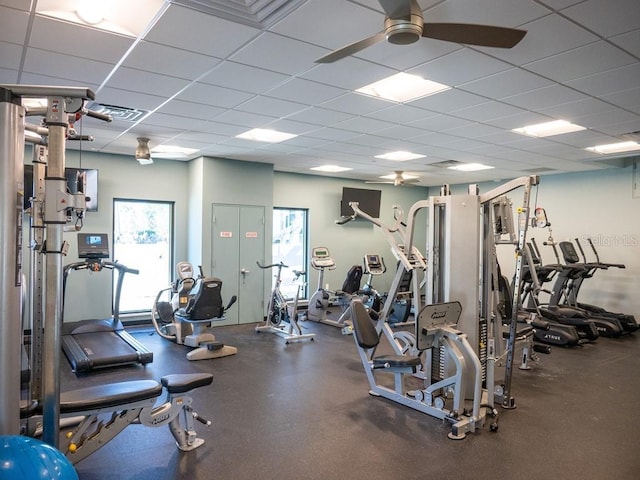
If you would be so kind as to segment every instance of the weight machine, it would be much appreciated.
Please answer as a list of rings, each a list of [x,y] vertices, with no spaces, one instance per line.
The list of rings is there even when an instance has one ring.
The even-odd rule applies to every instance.
[[[412,374],[421,378],[429,395],[407,402],[398,387],[400,380],[396,377],[396,393],[388,398],[414,408],[414,402],[425,403],[429,407],[418,409],[438,418],[456,418],[450,438],[459,438],[483,425],[487,407],[494,416],[496,399],[506,408],[515,408],[515,401],[511,395],[511,382],[515,344],[523,333],[518,331],[517,307],[510,318],[507,341],[503,341],[503,319],[497,314],[496,257],[495,245],[505,233],[516,252],[515,277],[518,282],[522,268],[522,252],[525,245],[531,187],[538,184],[538,176],[517,178],[483,195],[479,194],[477,186],[471,186],[467,195],[451,195],[447,185],[441,189],[441,195],[417,202],[410,208],[406,221],[399,207],[394,207],[395,224],[389,226],[361,211],[356,203],[352,203],[353,215],[337,221],[340,225],[360,216],[380,227],[399,263],[386,303],[375,325],[376,337],[386,336],[397,358],[394,362],[401,364],[406,358]],[[398,293],[401,280],[406,271],[426,271],[426,305],[421,307],[421,293],[417,274],[412,277],[412,300],[417,313],[416,332],[394,332],[388,324],[389,312]],[[412,242],[417,211],[427,208],[429,213],[428,248],[429,269],[424,257]],[[523,202],[518,208],[518,228],[509,227],[506,211],[496,207],[503,196],[517,188],[524,188]],[[459,301],[462,305],[459,315],[451,316],[432,310],[438,305],[447,305]],[[373,342],[361,342],[355,338],[369,377],[371,368],[377,368],[375,361],[371,364],[365,362],[367,349],[374,348]],[[496,384],[495,366],[501,360],[505,360],[505,374],[503,383]],[[470,415],[462,414],[465,400],[470,400],[473,407]],[[513,292],[512,305],[520,305],[520,292]],[[434,391],[443,396],[441,401],[435,401]],[[445,407],[451,400],[454,406],[453,411]],[[430,339],[425,343],[418,340],[426,335]],[[444,322],[437,321],[442,315],[448,319]]]
[[[66,223],[73,222],[72,230],[79,230],[82,226],[86,200],[83,193],[71,194],[67,192],[65,174],[65,143],[68,138],[79,138],[73,129],[73,122],[84,115],[110,121],[109,117],[84,109],[85,101],[95,99],[94,93],[87,88],[17,85],[0,85],[0,284],[0,304],[3,310],[0,319],[0,435],[30,434],[41,428],[43,440],[54,447],[59,447],[61,416],[82,415],[84,420],[64,441],[63,449],[72,462],[85,457],[105,444],[130,423],[140,423],[147,426],[168,425],[180,450],[192,450],[204,442],[195,435],[193,419],[209,424],[193,411],[191,398],[186,392],[212,383],[212,376],[207,374],[165,376],[160,382],[151,380],[127,382],[99,386],[61,394],[59,365],[61,353],[63,258],[69,248],[63,238]],[[21,351],[24,328],[21,321],[23,279],[22,262],[24,187],[24,141],[34,142],[34,197],[31,202],[31,225],[30,234],[31,256],[29,280],[31,302],[30,385],[29,398],[21,402]],[[47,98],[47,107],[29,110],[22,105],[24,98]],[[32,114],[44,116],[43,127],[25,125],[25,117]],[[154,407],[163,391],[168,395],[165,402]],[[107,414],[107,420],[96,421],[99,414]],[[27,137],[26,132],[37,133]]]

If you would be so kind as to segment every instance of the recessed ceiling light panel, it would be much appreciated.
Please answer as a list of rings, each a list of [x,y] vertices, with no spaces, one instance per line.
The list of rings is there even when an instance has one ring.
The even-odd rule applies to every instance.
[[[352,168],[342,167],[334,165],[325,165],[323,166],[313,167],[309,169],[311,170],[318,171],[328,173],[338,173],[346,171],[352,170]]]
[[[609,154],[640,150],[640,144],[636,142],[632,141],[626,141],[617,143],[600,145],[586,148],[586,150],[597,153],[602,154]]]
[[[531,125],[519,128],[513,129],[513,132],[534,137],[544,137],[575,132],[583,130],[587,128],[564,120],[557,120],[554,121]]]
[[[449,86],[421,78],[421,77],[401,72],[374,83],[365,86],[355,91],[359,93],[401,103],[411,101],[419,98],[449,90]]]
[[[412,160],[425,157],[425,155],[412,153],[413,152],[401,151],[397,151],[391,152],[384,154],[374,156],[377,158],[395,161],[405,161]]]
[[[448,167],[449,169],[454,170],[469,172],[482,170],[493,169],[494,167],[481,164],[477,163],[462,163],[462,164],[455,166]]]
[[[272,143],[276,143],[288,140],[297,136],[298,135],[267,129],[262,129],[256,128],[243,133],[236,136],[238,138],[255,141],[265,142]]]

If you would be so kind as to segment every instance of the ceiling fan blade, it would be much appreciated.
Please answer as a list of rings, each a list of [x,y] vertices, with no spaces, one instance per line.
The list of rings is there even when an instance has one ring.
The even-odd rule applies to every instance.
[[[379,33],[336,50],[316,60],[315,63],[331,63],[346,57],[353,55],[366,48],[380,42],[385,40],[386,37],[384,32],[379,32]]]
[[[407,17],[411,14],[412,3],[416,3],[415,0],[406,0],[402,1],[394,0],[378,0],[386,15],[387,16],[392,19],[396,19],[400,18]]]
[[[486,25],[453,23],[424,23],[422,36],[435,39],[457,43],[481,46],[501,48],[511,48],[520,42],[527,32],[524,30]]]

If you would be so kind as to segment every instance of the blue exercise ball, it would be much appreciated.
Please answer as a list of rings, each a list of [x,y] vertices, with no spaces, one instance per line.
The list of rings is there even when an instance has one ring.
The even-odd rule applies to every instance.
[[[78,480],[78,475],[71,463],[60,451],[51,446],[36,439],[20,436],[0,436],[0,480]]]

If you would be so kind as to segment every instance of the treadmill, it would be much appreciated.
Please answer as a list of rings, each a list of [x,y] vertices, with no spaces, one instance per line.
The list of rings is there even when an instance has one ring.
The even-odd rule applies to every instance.
[[[117,262],[108,261],[109,255],[108,234],[78,233],[78,255],[83,261],[65,265],[63,272],[63,310],[68,276],[71,272],[80,271],[97,272],[106,269],[118,271],[113,308],[113,317],[106,319],[90,319],[64,323],[62,327],[62,348],[75,374],[89,373],[97,369],[137,364],[144,365],[153,361],[153,353],[125,330],[119,318],[120,297],[125,274],[139,274],[138,270],[131,269]]]

